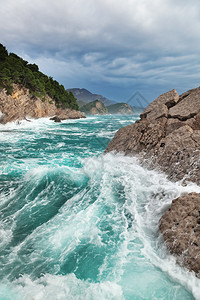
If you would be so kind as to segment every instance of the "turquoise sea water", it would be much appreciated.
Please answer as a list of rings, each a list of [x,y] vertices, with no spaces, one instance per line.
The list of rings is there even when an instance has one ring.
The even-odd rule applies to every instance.
[[[0,300],[61,300],[82,299],[87,300],[120,299],[150,299],[179,300],[200,299],[200,281],[192,274],[176,265],[174,258],[167,253],[158,230],[158,220],[174,198],[185,192],[194,191],[200,192],[196,185],[182,186],[180,182],[172,183],[162,174],[142,168],[134,157],[125,157],[122,153],[102,155],[108,143],[120,127],[133,123],[138,116],[97,116],[78,120],[68,120],[61,123],[55,123],[46,119],[35,120],[18,124],[0,125],[0,264]]]

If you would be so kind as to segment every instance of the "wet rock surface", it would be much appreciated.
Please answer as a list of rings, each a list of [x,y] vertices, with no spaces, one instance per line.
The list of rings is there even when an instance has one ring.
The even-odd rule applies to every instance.
[[[158,169],[165,172],[171,180],[183,180],[183,183],[193,182],[200,186],[200,87],[186,92],[179,96],[175,90],[165,93],[152,102],[141,115],[141,119],[137,121],[133,124],[120,129],[109,144],[105,152],[115,151],[119,152],[123,152],[127,155],[135,155],[140,159],[141,163],[149,167]],[[197,276],[200,277],[200,194],[195,193],[191,193],[173,200],[171,208],[167,210],[160,220],[159,227],[167,247],[170,252],[177,257],[177,262],[191,271],[194,271]]]
[[[159,228],[164,238],[167,247],[171,253],[177,256],[178,261],[182,266],[187,267],[190,271],[194,271],[200,278],[200,194],[196,193],[189,193],[191,194],[184,195],[172,201],[172,205],[165,213],[160,220]]]

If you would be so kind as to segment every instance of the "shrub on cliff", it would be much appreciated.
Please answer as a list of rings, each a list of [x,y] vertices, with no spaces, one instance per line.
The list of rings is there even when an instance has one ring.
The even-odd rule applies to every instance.
[[[45,96],[48,95],[55,101],[58,107],[76,109],[74,110],[79,110],[79,108],[75,98],[71,91],[68,93],[65,89],[63,85],[61,85],[55,80],[51,77],[49,77],[41,72],[36,64],[30,64],[15,54],[11,53],[9,54],[5,47],[0,43],[0,88],[5,88],[10,95],[12,92],[12,83],[20,84],[28,88],[33,96],[37,96],[45,100]]]

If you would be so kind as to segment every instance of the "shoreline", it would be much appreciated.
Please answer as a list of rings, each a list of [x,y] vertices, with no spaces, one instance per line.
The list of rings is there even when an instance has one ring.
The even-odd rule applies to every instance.
[[[158,168],[167,175],[169,179],[173,181],[182,180],[184,185],[192,181],[200,187],[200,88],[187,91],[179,96],[174,89],[160,96],[150,104],[140,116],[140,119],[133,124],[118,130],[114,137],[109,144],[105,152],[106,153],[113,151],[119,152],[123,152],[127,155],[132,155],[138,157],[142,164],[147,166],[151,169]],[[178,198],[174,201],[178,203],[175,207],[175,212],[170,210],[166,211],[160,221],[160,228],[167,246],[171,254],[175,255],[177,262],[195,272],[196,276],[200,276],[200,266],[198,254],[200,250],[200,238],[194,237],[194,230],[200,223],[200,196],[200,192],[197,196],[195,213],[191,217],[189,211],[188,214],[189,219],[193,218],[188,225],[183,221],[184,217],[181,213],[182,209],[182,203]],[[188,194],[187,199],[188,203],[186,207],[188,210],[193,203],[193,195]],[[174,227],[173,214],[177,215],[179,221],[177,222],[178,228]],[[192,247],[188,241],[188,234],[194,240]],[[187,234],[179,236],[180,231],[187,232]],[[181,245],[177,251],[177,246],[172,242],[176,240],[176,244]],[[170,226],[171,233],[168,231]],[[171,221],[170,225],[167,223]]]

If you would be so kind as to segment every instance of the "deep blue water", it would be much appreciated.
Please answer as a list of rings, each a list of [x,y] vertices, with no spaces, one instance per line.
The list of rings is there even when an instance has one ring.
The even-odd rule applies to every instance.
[[[19,125],[9,124],[0,126],[0,265],[0,300],[42,300],[89,299],[93,300],[114,299],[150,299],[179,300],[200,299],[200,282],[194,275],[176,265],[174,258],[167,253],[158,230],[158,220],[174,198],[187,191],[199,191],[199,188],[193,185],[183,187],[180,182],[172,183],[162,174],[142,168],[134,157],[126,157],[121,154],[102,154],[118,128],[133,123],[138,116],[96,116],[78,120],[68,120],[61,123],[55,123],[46,119],[34,120],[30,122],[23,122]]]

